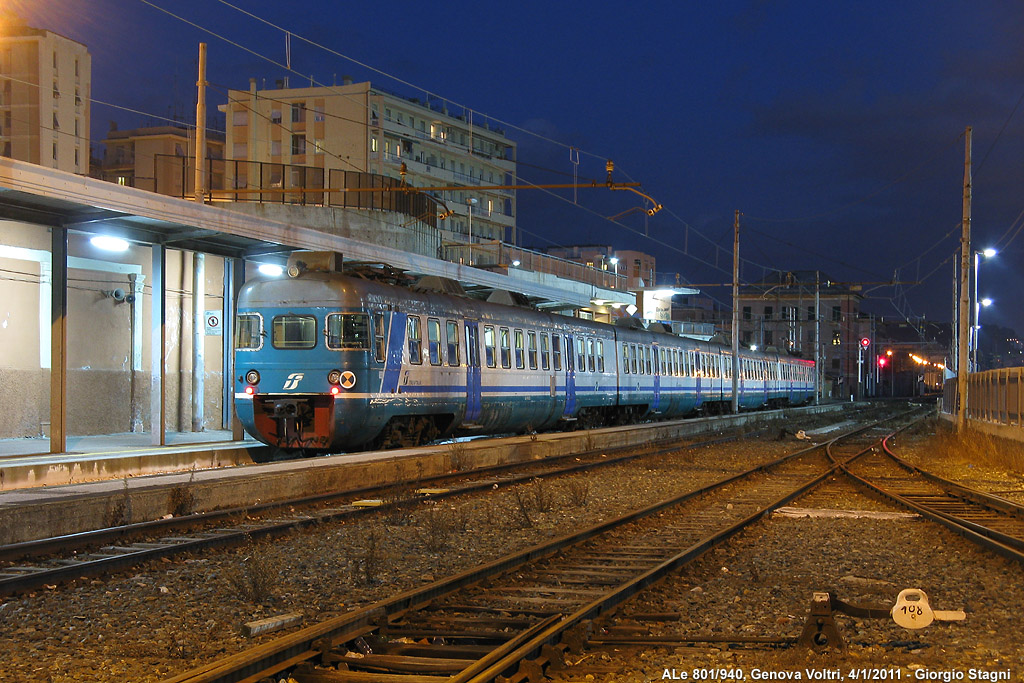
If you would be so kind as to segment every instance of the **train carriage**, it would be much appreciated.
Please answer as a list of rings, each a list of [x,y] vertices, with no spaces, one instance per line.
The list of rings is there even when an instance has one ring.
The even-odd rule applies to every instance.
[[[290,278],[250,281],[240,291],[236,323],[236,409],[245,429],[260,441],[283,448],[322,452],[423,443],[455,432],[502,433],[553,429],[561,424],[590,427],[725,410],[731,398],[731,355],[724,347],[647,329],[633,318],[629,326],[616,326],[429,291],[417,291],[329,271],[290,269]],[[741,356],[740,401],[742,408],[801,403],[813,394],[812,362],[745,350]]]

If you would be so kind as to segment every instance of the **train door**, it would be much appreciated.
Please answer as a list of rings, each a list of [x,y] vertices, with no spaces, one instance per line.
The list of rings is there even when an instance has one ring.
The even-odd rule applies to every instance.
[[[576,411],[576,401],[574,343],[573,335],[565,335],[564,339],[565,381],[565,404],[563,414],[564,417],[570,417],[574,415]]]
[[[386,347],[385,366],[380,389],[382,394],[395,394],[398,390],[402,366],[403,354],[405,347],[405,338],[407,314],[395,311],[391,313],[391,318]]]
[[[663,359],[661,348],[656,344],[652,344],[651,351],[653,355],[653,398],[651,410],[655,413],[661,413],[660,403],[661,384],[661,370]]]
[[[466,320],[465,324],[466,342],[466,362],[467,366],[466,385],[466,409],[465,420],[471,422],[476,422],[481,416],[481,378],[479,344],[479,331],[477,321]]]

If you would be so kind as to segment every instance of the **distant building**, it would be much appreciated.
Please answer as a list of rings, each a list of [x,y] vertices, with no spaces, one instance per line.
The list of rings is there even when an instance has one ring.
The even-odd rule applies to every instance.
[[[895,396],[913,396],[941,392],[946,366],[949,361],[951,333],[951,324],[915,319],[911,320],[878,318],[874,321],[875,341],[867,366],[868,372],[875,374],[876,383],[875,395],[880,397]]]
[[[475,121],[471,111],[449,114],[446,102],[402,97],[374,87],[367,82],[328,87],[291,88],[285,78],[272,89],[257,89],[256,79],[250,79],[250,90],[229,90],[227,104],[220,107],[226,116],[226,157],[231,160],[260,162],[260,167],[226,164],[227,182],[237,190],[277,187],[285,189],[303,186],[345,187],[345,172],[370,173],[401,180],[414,187],[452,187],[457,189],[430,191],[448,210],[439,227],[457,242],[498,240],[516,243],[515,194],[513,190],[480,190],[480,186],[511,185],[515,176],[515,144],[480,116]],[[322,170],[314,183],[298,170],[302,167]],[[359,175],[349,179],[359,183]]]
[[[147,127],[119,131],[113,126],[104,140],[105,150],[99,175],[103,180],[177,197],[194,197],[195,131],[182,124]],[[224,135],[208,131],[206,159],[221,160],[224,154]],[[208,164],[208,171],[212,171],[207,187],[223,188],[223,163]]]
[[[0,155],[79,174],[88,174],[90,157],[90,139],[91,56],[84,45],[48,30],[33,28],[10,20],[0,22]]]
[[[740,343],[746,346],[755,345],[759,348],[774,348],[784,352],[797,353],[808,359],[815,359],[815,334],[817,329],[819,341],[819,358],[823,379],[822,388],[825,396],[846,397],[858,393],[858,360],[861,364],[861,394],[866,385],[865,352],[860,346],[860,339],[871,339],[871,322],[860,314],[862,295],[852,287],[832,283],[826,274],[819,271],[792,271],[778,274],[769,280],[741,287],[739,294],[740,318]],[[815,314],[815,293],[819,296],[818,315]]]
[[[631,290],[653,285],[656,271],[656,258],[643,252],[628,250],[615,250],[609,245],[578,245],[574,246],[560,246],[544,248],[543,252],[556,257],[575,262],[597,269],[615,273],[626,278],[627,287]]]

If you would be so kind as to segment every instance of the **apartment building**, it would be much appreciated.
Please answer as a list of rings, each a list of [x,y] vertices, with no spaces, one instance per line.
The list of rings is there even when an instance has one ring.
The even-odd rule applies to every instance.
[[[285,78],[272,88],[257,88],[256,79],[251,79],[249,90],[229,90],[228,103],[219,108],[226,114],[226,182],[238,192],[239,200],[252,191],[269,188],[287,189],[340,188],[360,181],[360,173],[389,177],[415,187],[443,187],[448,189],[427,191],[439,200],[444,218],[437,223],[443,235],[457,243],[492,241],[516,242],[515,191],[480,187],[513,184],[515,175],[515,144],[488,121],[468,110],[450,113],[445,101],[403,97],[372,86],[370,82],[352,83],[347,80],[340,86],[291,87]],[[259,167],[231,164],[232,159],[260,163]],[[310,174],[303,169],[320,169],[321,173]]]
[[[194,197],[195,132],[185,125],[166,125],[119,130],[113,122],[104,142],[105,150],[100,169],[100,179],[175,197]],[[207,170],[209,174],[208,187],[219,188],[223,186],[223,164],[218,161],[224,157],[224,135],[208,130],[206,145]]]
[[[784,352],[797,353],[808,359],[815,359],[815,334],[819,340],[819,359],[823,380],[823,391],[826,396],[844,397],[857,392],[858,368],[863,385],[869,351],[861,346],[861,340],[866,339],[874,346],[869,319],[862,317],[860,309],[862,295],[852,287],[833,283],[827,275],[819,271],[794,271],[781,273],[765,281],[740,287],[740,344],[762,348],[772,347]]]
[[[656,260],[654,256],[634,250],[615,250],[609,245],[574,245],[549,247],[542,250],[549,255],[583,264],[590,267],[614,273],[626,279],[627,288],[632,290],[655,285]]]
[[[89,170],[90,130],[91,58],[86,47],[78,42],[44,29],[36,29],[17,22],[4,22],[0,27],[0,155],[79,174],[87,174]]]

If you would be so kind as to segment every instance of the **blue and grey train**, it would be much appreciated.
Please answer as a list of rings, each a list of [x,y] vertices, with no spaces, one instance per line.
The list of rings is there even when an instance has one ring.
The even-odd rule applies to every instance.
[[[235,405],[245,430],[260,441],[283,449],[328,452],[416,445],[455,433],[506,433],[554,429],[563,426],[592,427],[726,410],[731,400],[731,353],[727,347],[633,326],[618,326],[435,292],[426,292],[333,272],[289,268],[290,277],[249,281],[239,293],[236,322]],[[813,362],[787,355],[743,350],[740,357],[739,404],[744,409],[800,404],[813,397]]]

